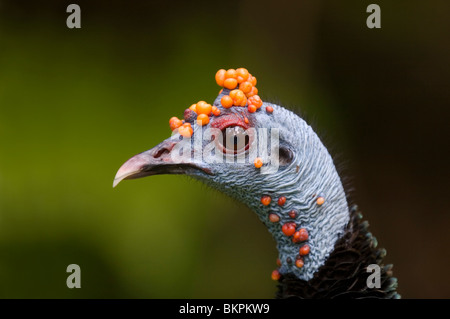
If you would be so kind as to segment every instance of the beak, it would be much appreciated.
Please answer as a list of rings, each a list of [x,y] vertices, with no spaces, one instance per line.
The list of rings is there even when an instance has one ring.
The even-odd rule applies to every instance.
[[[209,175],[213,174],[208,168],[202,167],[198,164],[191,162],[185,162],[177,163],[173,161],[171,153],[178,141],[169,138],[150,150],[144,152],[134,156],[124,163],[117,172],[112,186],[115,187],[123,180],[128,179],[134,179],[153,175],[166,174],[181,174],[192,175],[201,171]]]

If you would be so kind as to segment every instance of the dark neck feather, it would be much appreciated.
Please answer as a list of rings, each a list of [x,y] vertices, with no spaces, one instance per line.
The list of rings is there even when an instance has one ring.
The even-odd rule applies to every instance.
[[[334,251],[330,255],[324,265],[320,267],[311,280],[307,281],[300,280],[292,274],[288,274],[279,279],[277,298],[358,298],[381,298],[390,299],[401,298],[397,291],[397,279],[392,276],[392,265],[383,265],[382,261],[387,252],[382,248],[377,248],[377,241],[368,230],[368,225],[367,221],[362,221],[362,216],[355,205],[350,210],[350,220],[343,237],[336,242]],[[381,288],[367,288],[367,277],[372,273],[367,272],[367,266],[371,264],[376,264],[380,266],[381,272]]]

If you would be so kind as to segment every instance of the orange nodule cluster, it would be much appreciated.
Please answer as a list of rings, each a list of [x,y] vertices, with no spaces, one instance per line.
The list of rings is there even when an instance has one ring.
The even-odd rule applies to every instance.
[[[185,137],[191,137],[193,133],[193,130],[190,123],[183,123],[185,122],[181,120],[176,117],[172,117],[169,121],[170,128],[173,130],[178,129],[179,134]]]
[[[196,107],[190,106],[196,109],[193,111],[197,113],[197,125],[202,126],[207,125],[209,122],[209,116],[212,112],[212,105],[204,101],[200,101],[194,106]]]
[[[215,79],[218,85],[222,87],[219,94],[221,94],[224,88],[231,91],[226,95],[222,96],[220,103],[226,109],[235,106],[248,108],[248,112],[253,113],[257,111],[264,103],[258,95],[258,90],[256,87],[257,79],[244,68],[221,70],[216,72]],[[190,136],[194,133],[192,127],[184,122],[194,123],[195,117],[197,115],[197,125],[202,126],[207,125],[210,121],[210,116],[220,116],[221,112],[219,108],[204,101],[200,101],[191,105],[188,109],[192,111],[185,112],[185,117],[183,121],[173,116],[168,122],[172,131],[178,130],[178,132],[184,136]],[[273,112],[273,108],[267,105],[266,110],[269,113]],[[247,125],[249,122],[248,118],[244,118]]]
[[[231,90],[232,89],[236,88],[237,85],[244,82],[248,80],[251,75],[250,74],[247,69],[243,68],[239,68],[237,69],[230,69],[226,70],[222,69],[218,70],[215,76],[216,81],[218,85],[227,88]],[[256,86],[256,82],[255,80],[255,84]]]
[[[231,91],[230,90],[229,96],[233,101],[233,105],[235,106],[239,106],[244,107],[247,103],[247,98],[244,93],[244,92],[238,89],[236,89]]]
[[[216,116],[220,115],[220,110],[216,107],[204,101],[199,101],[199,102],[191,105],[188,109],[196,113],[197,115],[197,125],[202,126],[207,125],[210,121],[210,116]],[[172,131],[178,129],[178,133],[185,137],[192,137],[193,131],[191,124],[187,122],[181,120],[176,117],[172,117],[169,121],[169,124]]]
[[[256,87],[257,79],[249,73],[247,69],[243,68],[239,68],[237,69],[221,69],[216,73],[215,78],[217,84],[222,87],[232,91],[228,95],[222,96],[221,103],[224,108],[229,108],[233,106],[239,106],[244,107],[248,104],[248,109],[250,113],[253,113],[262,106],[263,103],[261,99],[258,95],[258,90]]]

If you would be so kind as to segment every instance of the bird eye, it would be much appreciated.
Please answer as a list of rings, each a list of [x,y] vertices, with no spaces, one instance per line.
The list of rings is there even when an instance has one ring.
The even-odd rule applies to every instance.
[[[290,164],[293,161],[294,157],[294,156],[291,150],[288,148],[281,146],[279,149],[279,162],[282,166]]]
[[[237,154],[248,149],[250,141],[250,137],[242,127],[238,126],[234,126],[232,127],[228,127],[222,130],[222,147],[223,145],[222,151],[225,153]]]

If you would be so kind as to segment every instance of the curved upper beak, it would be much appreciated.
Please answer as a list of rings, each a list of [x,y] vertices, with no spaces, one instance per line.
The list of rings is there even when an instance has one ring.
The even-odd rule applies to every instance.
[[[173,161],[171,153],[178,141],[169,138],[153,148],[134,156],[124,163],[119,169],[114,179],[113,187],[116,187],[122,180],[129,179],[134,179],[153,175],[166,174],[189,174],[194,171],[202,171],[207,174],[211,174],[210,170],[195,163],[186,161],[179,163]]]

